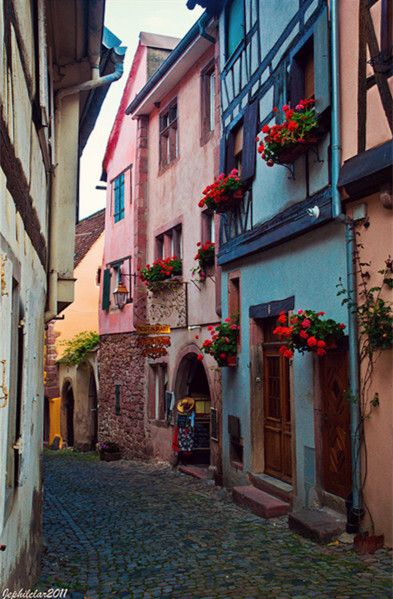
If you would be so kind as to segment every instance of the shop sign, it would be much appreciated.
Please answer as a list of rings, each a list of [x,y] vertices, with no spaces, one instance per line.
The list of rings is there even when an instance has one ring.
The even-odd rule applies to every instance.
[[[170,337],[166,336],[159,337],[155,336],[156,337],[142,337],[138,339],[138,347],[142,347],[142,355],[150,357],[154,359],[160,357],[167,355],[167,349],[165,349],[171,345]]]
[[[136,333],[142,335],[150,335],[169,334],[171,331],[169,325],[159,324],[147,324],[143,325],[138,325],[136,328]]]

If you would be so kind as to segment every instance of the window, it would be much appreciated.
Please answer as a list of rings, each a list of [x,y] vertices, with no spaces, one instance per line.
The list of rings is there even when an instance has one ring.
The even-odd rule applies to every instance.
[[[301,99],[314,96],[318,113],[321,115],[325,109],[330,106],[330,66],[329,57],[330,39],[327,8],[325,8],[311,30],[307,35],[294,49],[291,54],[289,95],[288,102],[292,107],[296,107]]]
[[[308,41],[292,59],[291,71],[290,106],[295,107],[301,99],[309,98],[313,97],[315,93],[314,72],[314,59],[313,36]]]
[[[175,255],[179,258],[182,258],[182,228],[181,223],[169,229],[163,233],[156,236],[155,245],[155,259],[162,258],[166,258],[171,257]]]
[[[256,154],[256,147],[255,138],[257,131],[259,109],[258,102],[254,101],[246,106],[244,113],[243,122],[229,132],[226,142],[222,144],[220,160],[220,171],[228,174],[234,167],[238,170],[242,177],[243,182],[248,182],[255,176]]]
[[[168,383],[167,368],[167,364],[165,363],[150,365],[149,378],[149,418],[157,420],[164,420],[166,415],[166,392]]]
[[[114,222],[116,223],[124,218],[124,172],[120,176],[115,179],[113,183],[114,195]]]
[[[204,144],[210,139],[215,126],[215,79],[214,60],[201,72],[201,143]]]
[[[118,309],[113,300],[113,293],[120,282],[122,282],[128,290],[128,295],[127,304],[132,302],[132,292],[131,261],[131,257],[129,256],[107,264],[100,277],[102,288],[101,309],[107,311],[112,307],[117,310]]]
[[[174,100],[160,116],[159,121],[160,155],[160,168],[163,168],[175,159],[178,155],[178,125],[177,100]]]
[[[238,315],[239,317],[239,324],[241,328],[241,299],[240,278],[240,270],[228,274],[228,316],[231,317]],[[238,342],[238,354],[241,350],[241,329],[240,327]]]
[[[227,17],[226,40],[227,59],[229,59],[236,50],[243,39],[244,35],[244,11],[243,0],[232,0],[232,1],[227,10],[226,17]]]

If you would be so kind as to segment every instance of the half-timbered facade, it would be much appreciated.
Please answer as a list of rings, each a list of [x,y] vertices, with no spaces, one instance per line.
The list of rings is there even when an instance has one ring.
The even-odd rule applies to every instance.
[[[26,0],[22,2],[0,1],[0,404],[0,587],[10,593],[31,588],[40,566],[42,507],[42,451],[44,400],[44,323],[52,319],[73,300],[73,262],[79,157],[90,134],[105,95],[102,89],[97,98],[95,88],[120,77],[124,52],[112,52],[113,46],[102,47],[104,2],[83,0],[74,2]]]

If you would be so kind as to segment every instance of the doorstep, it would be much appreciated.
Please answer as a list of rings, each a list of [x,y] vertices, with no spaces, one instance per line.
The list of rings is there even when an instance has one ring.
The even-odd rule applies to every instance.
[[[345,531],[345,521],[342,515],[330,513],[325,510],[312,510],[304,509],[299,511],[290,513],[288,519],[289,528],[302,536],[308,538],[321,544],[327,544],[338,538]]]
[[[202,480],[206,480],[208,477],[208,466],[204,467],[205,466],[200,466],[189,464],[191,465],[182,465],[178,467],[178,470],[183,473],[189,475],[193,476],[195,478]]]
[[[232,489],[232,497],[235,503],[244,506],[248,508],[257,515],[265,519],[278,517],[284,515],[289,511],[290,507],[289,503],[283,501],[271,495],[252,486],[237,486]]]

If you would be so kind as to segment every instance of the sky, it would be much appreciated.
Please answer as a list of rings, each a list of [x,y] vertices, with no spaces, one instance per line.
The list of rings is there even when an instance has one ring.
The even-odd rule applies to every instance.
[[[85,148],[81,159],[80,182],[80,220],[105,207],[105,191],[94,189],[99,182],[102,170],[102,163],[108,138],[118,109],[125,84],[128,76],[139,39],[139,33],[143,31],[182,38],[189,30],[202,13],[202,9],[198,5],[192,12],[186,8],[186,0],[106,0],[105,24],[122,42],[122,46],[127,46],[124,73],[121,79],[111,85],[93,131]]]

